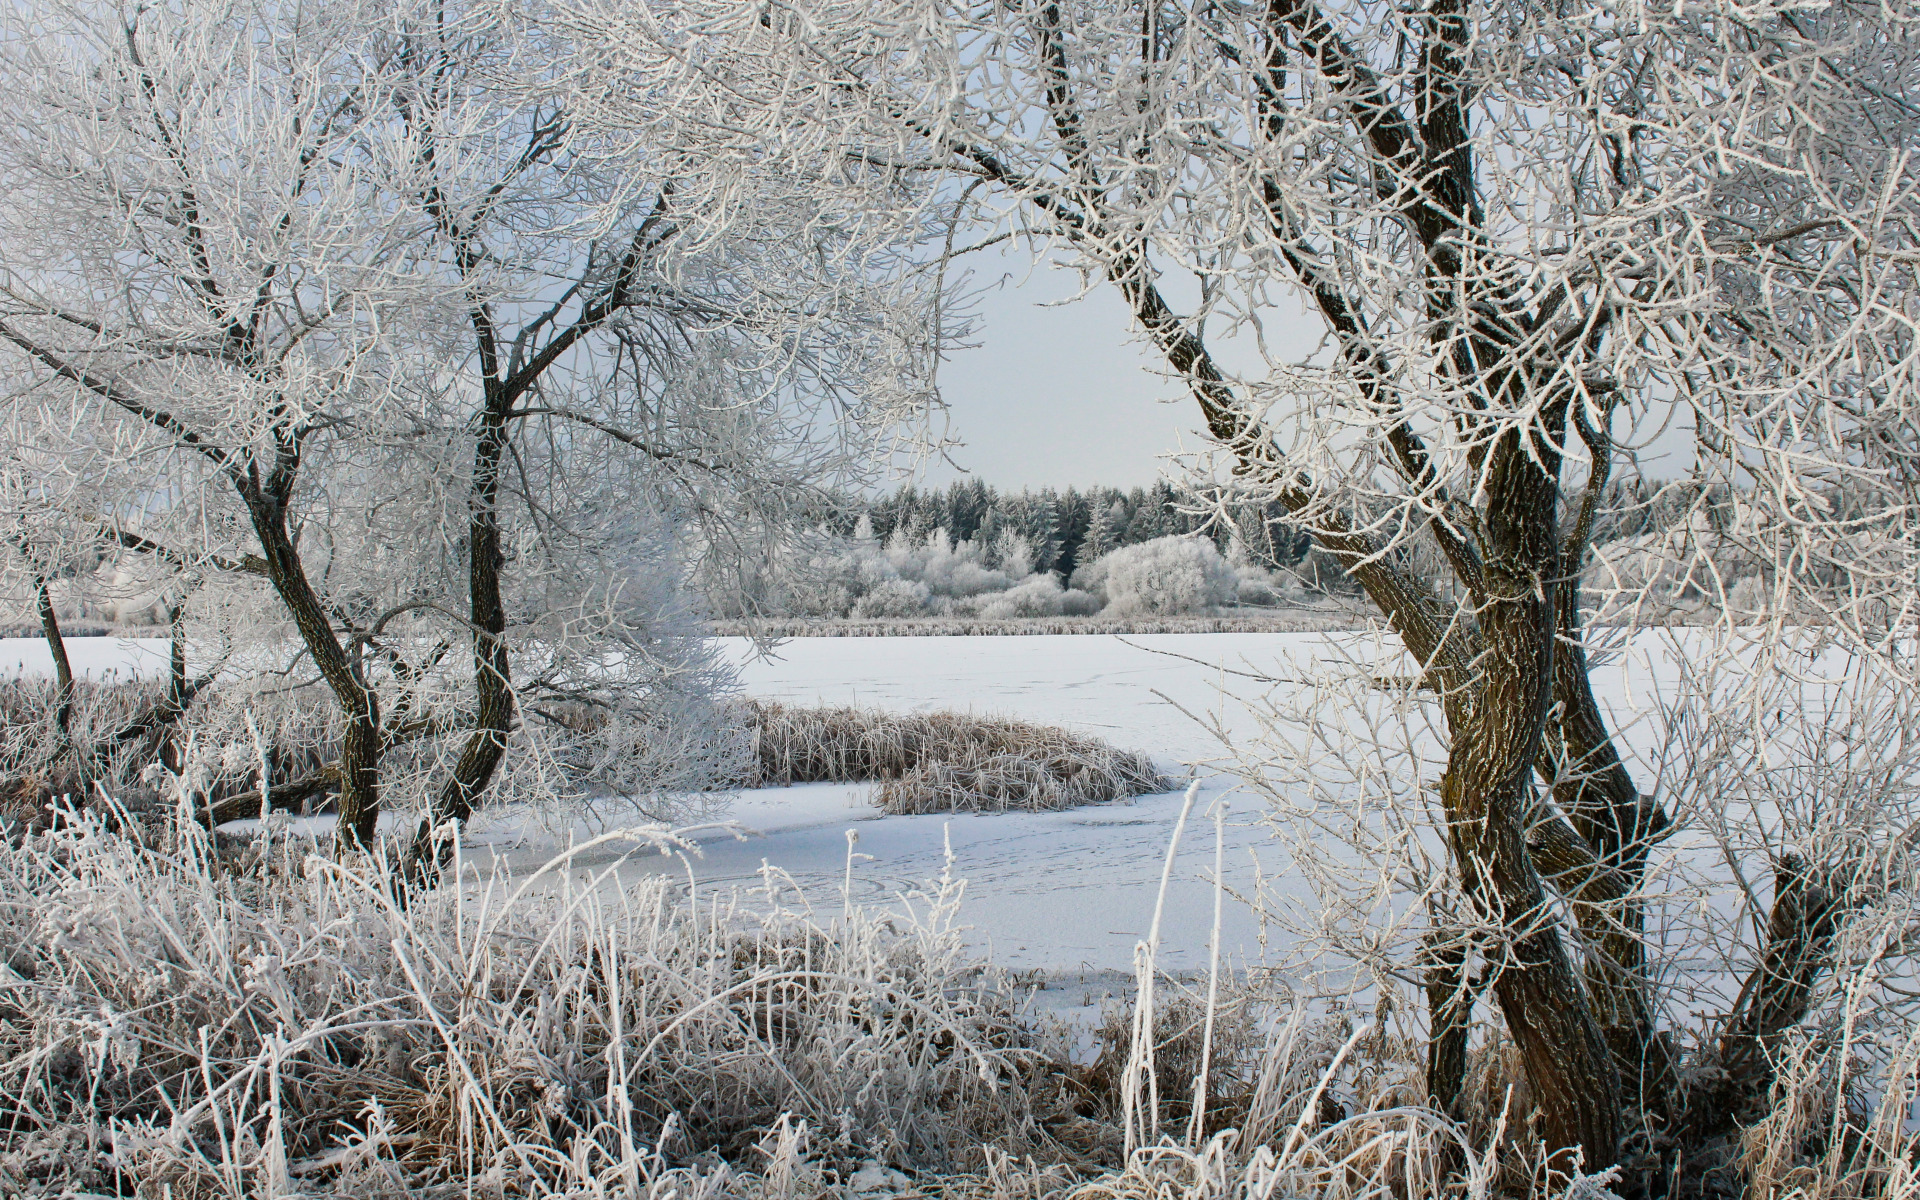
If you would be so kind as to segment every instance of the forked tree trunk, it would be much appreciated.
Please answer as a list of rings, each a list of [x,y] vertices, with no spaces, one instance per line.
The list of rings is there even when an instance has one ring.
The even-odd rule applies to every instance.
[[[1503,1018],[1525,1062],[1538,1107],[1538,1132],[1549,1152],[1579,1148],[1589,1169],[1613,1163],[1622,1133],[1619,1095],[1611,1054],[1572,965],[1526,840],[1535,808],[1533,773],[1553,694],[1559,560],[1557,513],[1559,457],[1548,430],[1522,434],[1509,430],[1494,444],[1486,477],[1485,562],[1486,597],[1478,616],[1483,651],[1469,717],[1452,729],[1442,790],[1457,867],[1468,899],[1505,938],[1489,968]]]

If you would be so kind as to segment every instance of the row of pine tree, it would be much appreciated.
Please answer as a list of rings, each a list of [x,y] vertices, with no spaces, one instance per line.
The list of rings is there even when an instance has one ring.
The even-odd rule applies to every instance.
[[[1237,534],[1250,561],[1265,568],[1296,566],[1311,548],[1311,539],[1285,519],[1284,510],[1247,503],[1227,507],[1230,523],[1216,519],[1208,507],[1163,480],[1150,487],[1001,491],[975,477],[939,489],[906,484],[890,494],[841,507],[831,525],[841,536],[853,536],[864,516],[874,537],[885,543],[898,532],[915,543],[940,528],[955,542],[970,540],[991,548],[1008,532],[1026,538],[1033,568],[1070,577],[1074,569],[1114,549],[1173,534],[1210,536],[1225,554]],[[1630,476],[1609,483],[1594,533],[1596,544],[1684,523],[1690,511],[1700,511],[1717,527],[1729,509],[1724,488],[1705,488],[1689,481],[1665,482]]]
[[[1033,568],[1069,577],[1075,568],[1112,550],[1170,535],[1205,534],[1226,550],[1233,532],[1163,480],[1148,488],[1043,489],[1004,493],[975,478],[955,482],[946,488],[922,488],[910,483],[888,495],[843,509],[836,521],[836,532],[851,537],[864,515],[874,537],[885,543],[899,533],[914,542],[941,528],[955,541],[970,540],[992,547],[1008,532],[1026,538]],[[1250,558],[1264,566],[1291,566],[1308,552],[1310,541],[1275,513],[1266,514],[1251,503],[1229,511]]]

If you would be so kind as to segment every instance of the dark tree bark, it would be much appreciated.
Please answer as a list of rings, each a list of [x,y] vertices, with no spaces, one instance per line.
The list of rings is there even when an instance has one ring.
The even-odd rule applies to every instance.
[[[33,576],[35,585],[37,612],[44,639],[48,645],[56,676],[56,697],[53,717],[58,750],[63,754],[73,754],[75,750],[71,728],[76,692],[76,683],[60,625],[51,598],[49,584],[44,575],[36,570]]]
[[[342,718],[342,746],[338,780],[338,837],[342,847],[373,848],[379,812],[379,777],[383,740],[378,696],[338,636],[323,603],[306,574],[298,552],[286,529],[284,508],[255,489],[243,492],[265,557],[267,577],[295,622],[307,651],[336,702]]]
[[[632,285],[647,256],[678,232],[668,216],[672,189],[665,187],[597,283],[586,276],[557,304],[515,331],[501,329],[496,312],[474,281],[493,253],[484,242],[494,202],[507,179],[474,206],[463,208],[431,181],[419,197],[435,220],[469,293],[468,321],[472,330],[482,392],[468,502],[468,622],[475,679],[475,714],[459,758],[419,825],[407,854],[406,873],[413,886],[427,885],[437,874],[450,846],[436,832],[448,821],[468,821],[504,759],[516,711],[502,585],[501,476],[516,421],[535,412],[567,415],[564,409],[520,407],[556,363],[633,301]],[[538,168],[565,143],[566,125],[559,119],[531,128],[524,151],[508,175]],[[438,135],[429,115],[407,108],[402,114],[422,135],[421,167],[428,181],[437,180]],[[437,50],[420,52],[418,67],[428,74],[448,66]],[[610,426],[585,419],[585,423],[619,440],[632,441]],[[569,320],[566,308],[580,296]]]
[[[1590,1166],[1613,1162],[1622,1133],[1620,1102],[1610,1052],[1565,949],[1525,837],[1535,803],[1533,774],[1553,688],[1559,555],[1556,518],[1559,457],[1550,430],[1502,435],[1492,452],[1486,487],[1485,560],[1487,595],[1477,615],[1484,646],[1479,685],[1467,723],[1453,730],[1442,788],[1455,858],[1469,900],[1507,936],[1491,980],[1509,1031],[1521,1051],[1539,1108],[1539,1131],[1549,1151],[1581,1147]]]
[[[428,814],[423,817],[408,854],[408,875],[416,885],[427,883],[438,872],[448,846],[435,832],[445,821],[467,822],[504,756],[515,708],[506,638],[506,613],[501,591],[501,572],[504,565],[498,509],[499,479],[508,435],[507,412],[512,403],[493,378],[487,379],[487,403],[475,452],[474,474],[469,501],[469,603],[477,704],[473,725],[455,767],[438,792]]]

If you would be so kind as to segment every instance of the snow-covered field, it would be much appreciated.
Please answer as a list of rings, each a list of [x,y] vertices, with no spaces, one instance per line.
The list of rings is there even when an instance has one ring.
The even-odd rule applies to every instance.
[[[1341,647],[1364,652],[1372,640],[1365,634],[1264,633],[1195,635],[798,639],[783,643],[772,658],[756,658],[746,640],[727,640],[748,695],[809,703],[854,703],[898,711],[944,708],[1003,714],[1074,727],[1150,754],[1174,775],[1198,779],[1198,795],[1174,861],[1162,919],[1160,965],[1177,971],[1205,965],[1213,916],[1214,806],[1225,804],[1223,881],[1234,891],[1251,893],[1256,875],[1287,877],[1286,858],[1261,826],[1257,805],[1213,765],[1224,753],[1211,723],[1242,739],[1255,727],[1243,703],[1222,693],[1256,696],[1266,687],[1241,673],[1297,678],[1295,663]],[[1180,792],[1062,813],[893,817],[873,809],[865,786],[812,785],[744,792],[726,815],[754,832],[741,840],[716,831],[701,835],[697,858],[634,855],[609,876],[609,887],[643,872],[685,875],[696,892],[776,883],[818,908],[838,909],[849,877],[855,903],[891,902],[936,878],[951,851],[953,873],[967,881],[962,919],[1002,965],[1100,977],[1132,970],[1134,947],[1150,929],[1167,850],[1184,801]],[[75,667],[94,677],[164,667],[165,643],[75,638]],[[529,832],[523,819],[476,828],[473,841],[523,871],[546,859],[555,843]],[[1263,960],[1259,927],[1247,909],[1230,899],[1224,904],[1222,949],[1229,961],[1251,966]],[[1647,701],[1650,676],[1644,665],[1601,673],[1601,697],[1621,718]],[[38,674],[47,670],[44,646],[25,639],[0,642],[0,672]],[[612,866],[612,850],[577,860],[576,867]]]
[[[86,679],[105,681],[133,676],[165,674],[168,662],[168,642],[163,639],[99,637],[71,637],[66,640],[69,662],[76,674]],[[46,642],[40,638],[0,638],[0,679],[49,676],[53,673],[52,660]]]

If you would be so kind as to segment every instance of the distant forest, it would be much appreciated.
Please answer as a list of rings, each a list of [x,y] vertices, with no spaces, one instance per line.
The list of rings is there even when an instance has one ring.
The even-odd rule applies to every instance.
[[[1202,502],[1162,480],[1149,488],[1043,489],[1004,493],[976,478],[939,488],[922,488],[910,483],[877,500],[851,503],[837,515],[830,528],[842,536],[853,537],[862,516],[869,522],[872,536],[885,543],[904,528],[910,542],[943,527],[951,539],[993,547],[1008,533],[1027,540],[1032,568],[1070,577],[1075,569],[1114,549],[1174,534],[1206,533],[1225,552],[1230,530],[1198,511]],[[1309,552],[1310,539],[1287,521],[1277,504],[1264,521],[1259,507],[1245,504],[1233,514],[1250,558],[1267,566],[1292,566]]]
[[[1293,568],[1310,552],[1311,538],[1291,522],[1279,504],[1229,506],[1233,531],[1205,511],[1210,503],[1165,481],[1128,490],[1106,487],[1002,491],[976,478],[955,482],[945,488],[928,488],[909,483],[878,499],[847,502],[828,524],[840,536],[852,537],[864,516],[874,537],[884,543],[903,528],[912,542],[942,527],[951,539],[994,547],[1005,533],[1026,538],[1033,568],[1069,578],[1075,569],[1116,548],[1143,543],[1165,535],[1206,533],[1226,553],[1232,531],[1240,534],[1248,560],[1266,568]],[[1702,510],[1711,524],[1727,510],[1723,489],[1708,489],[1689,481],[1670,482],[1632,477],[1611,482],[1600,505],[1594,536],[1597,545],[1682,524],[1690,512]]]

